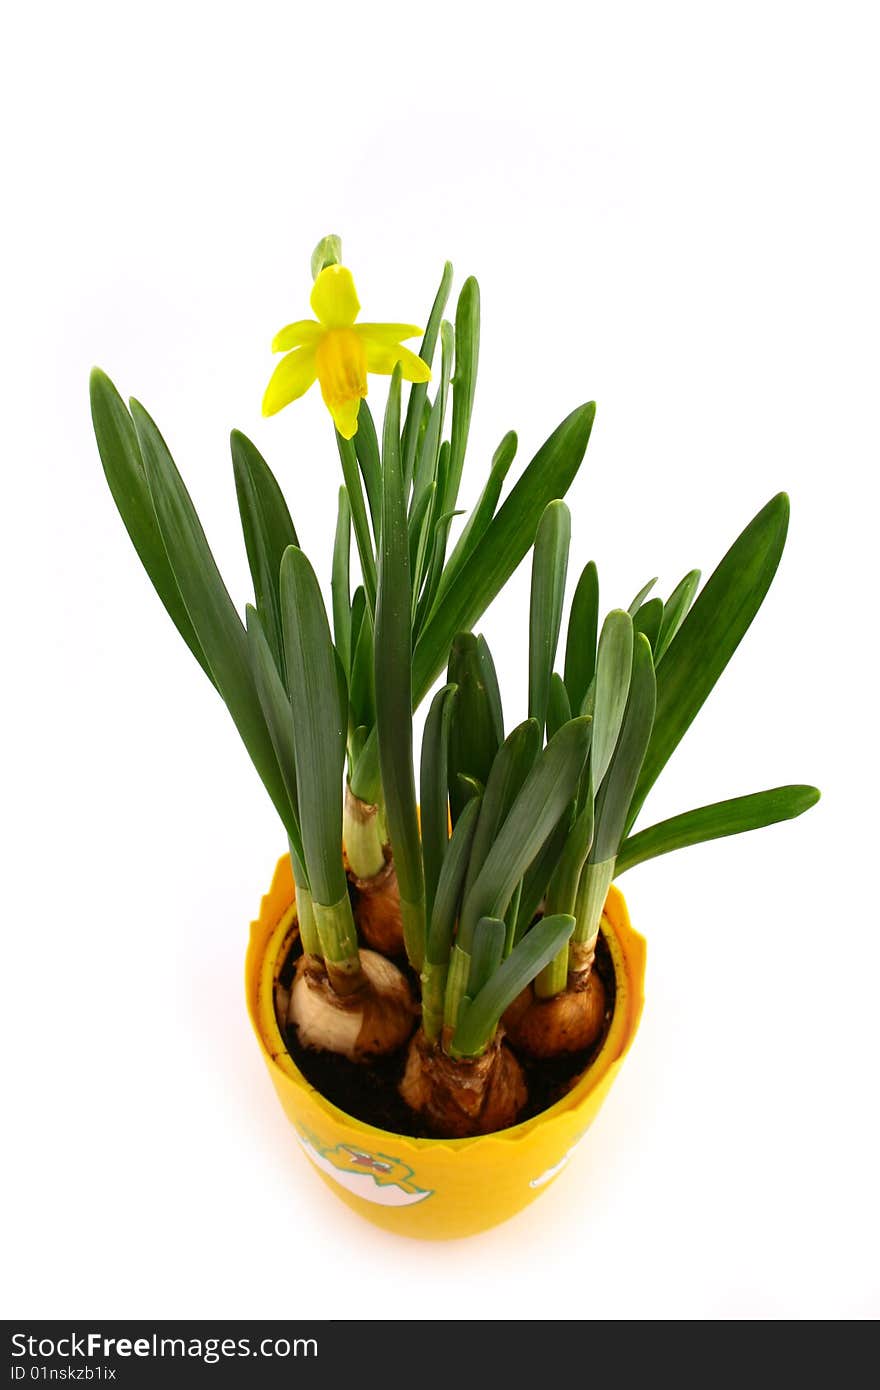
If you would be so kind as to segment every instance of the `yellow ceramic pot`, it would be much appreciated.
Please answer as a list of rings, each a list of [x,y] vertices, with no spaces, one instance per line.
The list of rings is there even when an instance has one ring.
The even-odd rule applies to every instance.
[[[600,1053],[569,1093],[549,1109],[523,1123],[493,1135],[457,1140],[414,1138],[382,1130],[351,1117],[326,1100],[303,1076],[290,1056],[278,1026],[274,1003],[275,983],[297,930],[294,887],[288,856],[278,862],[269,893],[263,898],[258,919],[252,923],[246,962],[246,988],[249,1013],[276,1091],[293,1128],[299,1146],[337,1196],[367,1219],[391,1231],[418,1238],[447,1239],[472,1235],[510,1218],[538,1196],[560,1172],[600,1108],[635,1035],[641,1015],[646,952],[644,939],[631,928],[623,895],[611,887],[602,926],[616,973],[616,1001],[611,1025]]]

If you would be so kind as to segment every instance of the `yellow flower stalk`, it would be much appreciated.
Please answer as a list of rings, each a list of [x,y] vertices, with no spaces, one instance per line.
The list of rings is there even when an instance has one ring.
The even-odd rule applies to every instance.
[[[356,323],[360,307],[351,271],[341,264],[331,264],[322,269],[315,280],[309,303],[317,319],[300,320],[284,327],[273,339],[272,351],[286,353],[276,367],[266,389],[262,409],[265,417],[276,413],[303,394],[318,380],[322,395],[341,437],[351,439],[357,431],[360,402],[367,394],[367,373],[390,375],[399,362],[404,380],[427,383],[432,375],[426,363],[401,342],[423,332],[418,326],[396,323]]]

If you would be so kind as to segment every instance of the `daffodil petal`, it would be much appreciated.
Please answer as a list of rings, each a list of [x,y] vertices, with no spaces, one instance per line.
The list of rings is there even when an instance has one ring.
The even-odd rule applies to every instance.
[[[396,345],[402,341],[422,334],[423,330],[417,326],[391,323],[361,323],[356,325],[354,331],[364,338],[371,338],[374,342],[391,346]]]
[[[304,347],[287,354],[276,366],[265,392],[262,405],[263,416],[273,415],[306,392],[316,379],[315,349],[311,347]]]
[[[290,324],[281,329],[275,336],[272,342],[272,352],[286,352],[304,346],[315,343],[321,335],[323,331],[320,324],[313,320],[302,320]]]
[[[399,344],[392,346],[385,345],[369,338],[363,338],[366,356],[367,371],[380,374],[391,374],[396,364],[401,363],[403,379],[412,382],[429,382],[432,374],[426,363],[409,349]]]
[[[360,397],[332,404],[327,403],[337,430],[342,437],[348,440],[356,434],[358,426],[358,415],[360,403]]]
[[[322,325],[328,328],[350,327],[354,323],[360,307],[350,269],[338,264],[323,268],[315,280],[310,298],[311,308]]]

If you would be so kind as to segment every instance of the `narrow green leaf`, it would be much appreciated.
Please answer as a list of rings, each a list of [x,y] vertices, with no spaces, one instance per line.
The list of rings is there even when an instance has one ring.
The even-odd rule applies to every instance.
[[[432,541],[431,520],[434,501],[437,493],[437,484],[433,479],[417,498],[409,516],[409,540],[411,573],[413,577],[413,609],[417,607],[421,582],[426,570],[426,561],[429,545]]]
[[[673,591],[664,607],[663,616],[657,641],[655,645],[655,666],[657,665],[678,631],[692,604],[700,582],[701,572],[695,569],[686,574]]]
[[[489,981],[502,962],[506,937],[506,923],[499,919],[483,917],[475,929],[467,991],[472,1000]]]
[[[452,388],[453,399],[450,462],[446,493],[443,498],[442,511],[447,514],[455,509],[460,485],[474,401],[479,353],[480,325],[480,299],[478,283],[474,277],[468,277],[460,293],[455,314],[455,366]]]
[[[294,731],[289,699],[281,678],[275,656],[270,647],[260,616],[254,607],[246,605],[246,624],[249,658],[260,702],[284,782],[292,814],[285,828],[288,834],[295,878],[298,883],[309,885],[300,826],[295,755]]]
[[[346,440],[336,431],[336,440],[351,511],[352,521],[368,606],[373,612],[376,602],[376,564],[359,472],[355,447],[352,440]]]
[[[213,673],[214,680],[256,768],[286,828],[290,823],[292,813],[251,670],[245,629],[222,580],[188,492],[157,427],[140,403],[131,401],[131,409],[156,518],[177,585],[193,627]]]
[[[449,833],[448,786],[448,754],[449,732],[457,687],[447,683],[434,697],[425,724],[422,742],[420,766],[421,837],[425,880],[426,916],[430,919],[439,878],[447,848]]]
[[[591,560],[582,571],[573,598],[569,618],[566,643],[564,677],[571,708],[575,712],[580,712],[588,689],[595,673],[597,642],[599,595],[598,575],[595,563]]]
[[[360,404],[358,415],[358,426],[353,441],[356,456],[365,487],[375,545],[378,547],[381,522],[381,491],[382,487],[379,445],[374,421],[367,402],[364,398]]]
[[[471,847],[480,811],[481,798],[478,794],[467,803],[451,835],[439,875],[431,916],[425,958],[435,965],[446,965],[449,960],[462,890]]]
[[[414,630],[418,631],[423,624],[425,615],[433,604],[440,577],[442,573],[449,531],[453,520],[460,513],[450,512],[439,517],[434,525],[431,555],[427,568],[427,575],[422,595],[416,608]]]
[[[337,904],[348,891],[342,858],[342,797],[345,733],[340,704],[336,653],[317,579],[304,553],[293,545],[286,550],[281,565],[281,596],[284,639],[294,731],[296,773],[305,864],[314,902],[327,907]]]
[[[541,745],[541,736],[538,724],[534,719],[528,719],[515,728],[501,746],[491,766],[485,786],[479,822],[471,852],[466,883],[467,891],[473,885],[511,808],[535,762]]]
[[[618,855],[615,872],[617,876],[636,865],[674,850],[715,839],[742,833],[800,816],[819,800],[820,794],[815,787],[804,785],[787,785],[701,807],[676,816],[647,828],[625,840]]]
[[[439,602],[452,582],[480,541],[495,513],[503,485],[517,451],[517,435],[511,430],[504,437],[493,455],[488,480],[460,535],[444,568],[438,588],[435,602]]]
[[[634,640],[629,694],[619,736],[607,773],[597,794],[595,809],[595,830],[589,858],[592,863],[602,863],[615,858],[624,836],[628,812],[651,735],[656,705],[656,685],[650,644],[644,634],[637,634]]]
[[[637,611],[633,619],[633,631],[644,633],[653,650],[657,642],[663,616],[664,606],[661,598],[652,598],[642,605]]]
[[[451,325],[444,320],[441,326],[441,371],[434,401],[430,409],[427,426],[419,448],[413,483],[413,492],[409,510],[411,516],[422,494],[436,479],[454,352],[454,333]]]
[[[553,500],[545,509],[539,522],[534,545],[531,584],[529,635],[529,689],[528,700],[529,716],[537,721],[542,736],[546,725],[551,677],[560,631],[567,573],[571,533],[571,519],[569,509],[563,501]]]
[[[282,492],[269,466],[251,441],[235,429],[231,435],[231,448],[237,499],[256,603],[270,647],[283,679],[285,675],[279,589],[280,562],[286,546],[300,544]]]
[[[376,721],[374,632],[369,610],[365,608],[359,628],[356,646],[354,650],[349,685],[350,720],[352,727],[363,725],[371,729]]]
[[[560,730],[536,759],[499,831],[480,871],[464,900],[458,940],[464,950],[469,950],[474,927],[481,916],[503,917],[515,888],[574,796],[584,764],[590,739],[590,720],[576,718]]]
[[[91,415],[99,453],[108,485],[127,532],[154,588],[177,629],[210,681],[215,684],[214,676],[182,600],[157,522],[134,424],[124,403],[109,378],[95,367],[90,376]]]
[[[413,765],[411,661],[411,588],[406,511],[400,453],[400,369],[398,364],[392,377],[383,433],[383,504],[375,633],[375,681],[379,758],[389,831],[400,890],[407,953],[414,968],[421,968],[425,943],[424,883]]]
[[[352,619],[350,585],[351,513],[345,486],[339,488],[336,532],[334,542],[331,583],[333,623],[335,643],[346,672],[350,672],[352,663]]]
[[[565,682],[555,671],[551,676],[549,694],[547,720],[547,734],[548,738],[552,737],[560,728],[572,718],[572,711]]]
[[[463,774],[476,779],[485,786],[494,759],[500,745],[495,691],[493,687],[494,667],[490,670],[485,661],[477,638],[471,633],[458,634],[452,645],[448,668],[448,681],[458,687],[455,712],[450,730],[449,749],[449,780],[451,815],[454,825],[468,797],[457,779]]]
[[[656,576],[647,582],[637,594],[629,606],[628,611],[630,617],[634,617],[636,613],[643,604],[657,582]]]
[[[523,876],[513,939],[514,945],[520,940],[531,924],[544,899],[553,876],[556,872],[567,843],[573,820],[573,806],[569,805],[563,813]]]
[[[412,483],[420,425],[427,393],[427,383],[416,383],[411,386],[402,441],[404,488],[406,496]],[[419,354],[428,366],[432,366],[438,333],[452,284],[453,270],[452,264],[447,261],[444,266],[440,284],[431,309]]]
[[[558,953],[571,937],[576,921],[569,915],[559,914],[545,918],[529,930],[507,958],[494,972],[467,1009],[463,1010],[453,1040],[453,1052],[463,1056],[478,1055],[491,1040],[504,1013],[522,991]]]
[[[609,765],[618,737],[626,706],[632,665],[633,639],[632,621],[628,613],[618,609],[608,614],[603,625],[598,645],[595,694],[594,699],[591,767],[594,787],[599,788]]]
[[[470,629],[512,574],[533,543],[539,519],[548,502],[565,495],[583,459],[595,414],[594,403],[577,408],[553,433],[533,459],[484,533],[479,546],[430,614],[419,636],[414,655],[413,689],[418,704],[441,672],[455,634]]]
[[[652,737],[634,796],[628,825],[632,825],[646,796],[730,660],[761,605],[777,569],[786,538],[789,515],[789,500],[783,492],[772,499],[742,532],[700,593],[666,652],[658,672],[657,709]]]

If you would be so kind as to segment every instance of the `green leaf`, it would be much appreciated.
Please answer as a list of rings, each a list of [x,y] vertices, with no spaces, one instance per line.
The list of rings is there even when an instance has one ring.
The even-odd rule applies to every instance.
[[[505,435],[492,458],[488,480],[460,535],[446,564],[439,584],[435,601],[439,602],[480,541],[495,513],[505,479],[515,456],[517,448],[517,435],[511,431]]]
[[[417,606],[420,585],[426,569],[426,559],[429,543],[432,539],[431,528],[431,520],[434,501],[437,493],[437,484],[433,479],[414,501],[414,505],[410,511],[408,527],[409,531],[410,565],[413,578],[413,609]]]
[[[636,865],[674,850],[715,839],[749,831],[800,816],[819,800],[820,794],[815,787],[804,785],[787,785],[701,807],[676,816],[645,829],[624,841],[618,856],[615,871],[617,876]]]
[[[318,582],[310,564],[301,550],[292,546],[286,550],[281,564],[281,596],[284,639],[294,731],[297,782],[305,864],[313,897],[317,903],[328,907],[339,903],[348,890],[342,859],[342,792],[345,734],[340,705],[336,655]]]
[[[407,492],[412,482],[420,424],[427,393],[427,383],[415,383],[411,387],[402,442],[404,485]],[[432,306],[419,354],[422,360],[431,368],[436,346],[436,342],[452,283],[453,267],[448,260],[444,266],[440,284]]]
[[[783,492],[772,499],[744,530],[709,579],[664,655],[658,672],[656,717],[652,737],[634,796],[628,825],[632,824],[652,786],[708,696],[741,641],[761,605],[777,569],[786,538],[789,515],[789,500]]]
[[[334,542],[331,584],[333,623],[335,643],[346,672],[350,672],[352,664],[352,622],[350,580],[351,512],[345,487],[340,487],[338,497],[337,523]]]
[[[566,642],[564,678],[572,711],[580,714],[586,694],[595,674],[597,642],[599,595],[598,575],[595,563],[591,560],[583,569],[575,591],[570,611]]]
[[[400,368],[398,364],[392,377],[383,433],[383,504],[375,633],[375,679],[379,757],[389,831],[400,889],[407,953],[414,968],[420,969],[424,953],[424,883],[413,765],[411,662],[411,588],[406,510],[400,452]]]
[[[443,568],[449,531],[453,520],[460,513],[450,512],[439,517],[434,525],[432,551],[423,592],[415,611],[414,631],[419,631],[433,603]]]
[[[344,480],[351,510],[352,521],[368,605],[373,612],[376,602],[376,564],[364,500],[354,444],[352,440],[346,440],[336,431],[336,440],[343,471]]]
[[[231,435],[231,448],[237,498],[248,560],[253,582],[257,611],[260,615],[268,642],[283,679],[285,675],[279,589],[280,562],[286,546],[299,544],[285,499],[271,469],[251,441],[235,429]]]
[[[594,787],[599,788],[609,765],[619,734],[626,706],[632,665],[633,639],[632,621],[628,613],[618,609],[609,613],[604,622],[598,645],[595,694],[594,699],[591,767]]]
[[[546,723],[552,670],[555,659],[562,617],[571,533],[571,516],[564,501],[554,500],[545,508],[538,526],[534,545],[531,585],[529,634],[529,716],[537,720],[542,737]]]
[[[452,326],[444,320],[441,326],[441,374],[434,401],[429,413],[427,426],[420,445],[413,483],[413,492],[409,510],[411,516],[422,495],[436,479],[454,350],[454,338]]]
[[[421,750],[420,775],[421,834],[426,896],[426,916],[430,919],[439,878],[447,848],[449,833],[448,786],[448,754],[449,730],[457,687],[447,683],[434,697],[425,724]]]
[[[350,718],[352,727],[363,725],[370,729],[376,722],[374,632],[369,610],[365,609],[359,626],[357,640],[353,655],[349,687]]]
[[[675,588],[664,606],[660,630],[655,646],[655,666],[657,665],[678,631],[692,604],[700,582],[701,572],[695,569],[689,572]]]
[[[479,922],[475,930],[467,990],[469,996],[473,999],[489,981],[500,965],[503,957],[506,935],[506,923],[499,919],[484,917]]]
[[[450,730],[449,751],[449,780],[451,815],[454,825],[468,797],[457,779],[463,774],[474,778],[485,786],[494,759],[500,745],[497,706],[497,681],[493,668],[485,660],[485,645],[482,650],[476,636],[470,633],[458,634],[452,645],[448,668],[448,681],[458,687],[455,712]]]
[[[455,367],[452,385],[453,401],[449,475],[441,509],[445,514],[454,510],[460,485],[473,407],[479,354],[480,324],[480,299],[478,283],[474,277],[468,277],[460,293],[455,314]]]
[[[182,600],[157,522],[134,425],[125,405],[109,378],[96,367],[89,378],[92,420],[102,466],[113,498],[132,543],[159,597],[181,636],[211,682],[215,684],[214,676]]]
[[[430,921],[425,957],[431,963],[442,966],[448,963],[453,941],[456,920],[473,838],[480,812],[481,796],[476,794],[466,805],[451,835],[439,875]]]
[[[353,439],[354,448],[367,496],[373,535],[378,546],[381,521],[381,491],[382,487],[379,445],[374,421],[366,399],[361,399],[358,415],[358,427]]]
[[[300,827],[293,724],[289,699],[281,678],[275,656],[270,647],[262,621],[256,609],[246,605],[246,623],[249,657],[257,692],[284,782],[290,807],[293,813],[286,828],[294,861],[294,875],[297,882],[308,885],[308,876],[305,869],[305,858]]]
[[[547,892],[552,878],[557,871],[568,841],[573,819],[573,805],[569,805],[563,813],[523,876],[513,939],[514,944],[520,940],[531,924]]]
[[[653,650],[657,641],[663,617],[664,606],[661,598],[653,598],[644,603],[637,611],[633,619],[633,626],[634,632],[640,632],[644,634]]]
[[[642,587],[629,606],[628,611],[630,617],[634,617],[657,582],[657,576],[651,579]]]
[[[468,890],[473,885],[522,786],[535,761],[541,746],[541,732],[535,719],[528,719],[514,729],[499,749],[492,763],[485,786],[480,818],[471,853],[466,884]]]
[[[578,718],[559,731],[536,759],[499,831],[480,871],[464,900],[459,930],[459,945],[468,952],[476,923],[481,916],[503,917],[515,888],[574,796],[589,746],[590,720]]]
[[[157,427],[139,402],[131,401],[131,409],[156,518],[179,591],[219,691],[260,776],[286,828],[290,826],[292,813],[251,670],[245,629],[222,580],[188,492]]]
[[[547,732],[548,738],[552,737],[560,728],[572,718],[572,712],[565,683],[558,673],[554,672],[551,676],[548,705],[547,724]]]
[[[493,1037],[503,1014],[522,991],[558,953],[571,937],[576,921],[569,915],[559,914],[545,918],[529,930],[507,958],[494,972],[467,1009],[462,1010],[453,1040],[453,1052],[463,1056],[478,1055]]]
[[[650,645],[644,634],[637,634],[634,639],[629,694],[617,744],[596,799],[594,836],[589,858],[591,863],[603,863],[614,858],[619,849],[624,835],[628,812],[651,734],[656,706],[656,684]]]
[[[539,519],[548,502],[565,495],[583,459],[595,414],[594,403],[577,408],[553,433],[533,459],[487,528],[476,550],[429,615],[415,647],[413,672],[415,702],[420,703],[441,671],[455,634],[469,630],[509,578],[533,543]]]

